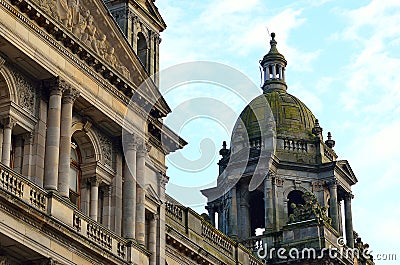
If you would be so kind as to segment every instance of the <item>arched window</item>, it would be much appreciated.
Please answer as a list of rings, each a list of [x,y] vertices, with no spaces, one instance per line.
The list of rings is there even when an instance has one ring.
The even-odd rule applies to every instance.
[[[304,205],[305,203],[304,199],[303,198],[303,192],[299,190],[294,190],[289,193],[287,199],[288,197],[288,215],[293,214],[293,210],[291,206],[293,202],[295,205],[300,204]]]
[[[141,32],[139,32],[137,36],[137,54],[140,60],[144,66],[147,72],[149,70],[148,67],[148,47],[146,39],[143,33]]]
[[[79,189],[80,183],[81,171],[80,166],[82,161],[81,160],[81,154],[78,145],[73,141],[71,144],[71,154],[70,175],[70,184],[69,195],[71,202],[78,206],[79,208],[80,187]]]

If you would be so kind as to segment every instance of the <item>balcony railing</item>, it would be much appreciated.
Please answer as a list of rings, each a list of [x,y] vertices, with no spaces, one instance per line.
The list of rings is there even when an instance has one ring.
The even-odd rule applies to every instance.
[[[0,188],[9,193],[17,197],[34,208],[42,212],[47,213],[47,193],[44,189],[33,183],[28,179],[0,163]]]
[[[66,199],[59,196],[56,192],[47,191],[29,180],[29,179],[14,171],[0,162],[0,189],[13,197],[19,199],[22,203],[30,206],[50,218],[54,218],[75,231],[77,235],[71,234],[70,236],[75,237],[78,242],[82,236],[98,247],[101,252],[106,251],[110,253],[116,258],[124,263],[129,261],[136,253],[140,253],[149,258],[150,253],[145,249],[134,241],[129,241],[119,236],[114,232],[100,224],[81,212],[71,203]]]
[[[188,238],[192,242],[196,242],[198,249],[191,249],[195,252],[202,253],[202,250],[207,250],[208,254],[207,255],[218,257],[220,264],[239,264],[260,265],[264,263],[255,257],[251,251],[244,246],[236,242],[213,226],[205,220],[197,213],[191,209],[180,204],[172,198],[166,195],[167,202],[165,203],[166,207],[166,214],[167,232],[168,236],[172,237],[179,241],[183,236]]]

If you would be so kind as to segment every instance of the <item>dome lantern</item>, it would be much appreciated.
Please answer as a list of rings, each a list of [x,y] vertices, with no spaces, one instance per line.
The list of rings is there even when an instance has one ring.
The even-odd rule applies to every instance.
[[[275,39],[275,33],[271,33],[270,48],[269,52],[264,56],[260,63],[262,68],[263,84],[262,88],[264,93],[268,91],[278,89],[286,91],[287,87],[285,80],[285,70],[287,62],[284,56],[280,54],[276,47],[277,43]]]

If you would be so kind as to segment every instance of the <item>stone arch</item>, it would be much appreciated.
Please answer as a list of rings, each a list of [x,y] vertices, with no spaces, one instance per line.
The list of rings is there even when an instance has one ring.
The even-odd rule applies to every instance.
[[[9,102],[7,101],[3,101],[3,98],[6,98],[8,95],[9,101],[16,103],[16,104],[20,103],[18,101],[16,83],[13,76],[12,72],[5,66],[1,63],[2,58],[0,56],[0,104],[2,103]]]
[[[137,41],[136,45],[137,49],[137,54],[145,69],[148,71],[149,64],[148,60],[149,56],[149,41],[148,37],[146,33],[142,31],[141,31],[137,33]]]
[[[293,184],[293,186],[287,187],[283,192],[283,198],[286,199],[291,191],[296,190],[298,190],[304,193],[307,192],[311,192],[311,191],[303,187],[299,186],[295,187]]]
[[[82,154],[82,163],[83,165],[97,162],[102,160],[102,155],[100,146],[100,142],[96,134],[90,129],[86,131],[84,128],[84,124],[80,122],[75,122],[72,126],[71,133],[72,131],[72,136],[79,146]]]

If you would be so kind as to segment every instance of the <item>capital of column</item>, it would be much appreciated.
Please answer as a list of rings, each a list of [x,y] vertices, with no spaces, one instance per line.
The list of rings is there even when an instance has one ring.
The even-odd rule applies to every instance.
[[[68,103],[73,104],[76,99],[80,96],[80,92],[76,89],[71,87],[69,89],[64,91],[64,96],[63,94],[62,102],[63,104]]]
[[[352,201],[350,200],[354,199],[354,195],[351,193],[345,193],[347,194],[343,194],[345,195],[343,196],[345,201]]]
[[[337,188],[338,181],[335,179],[333,180],[332,180],[328,182],[327,181],[327,185],[330,187],[328,188]]]
[[[32,144],[33,142],[33,134],[32,132],[28,132],[28,133],[23,134],[23,138],[25,143],[28,144]]]
[[[65,90],[71,89],[71,87],[69,83],[59,77],[55,77],[55,78],[48,79],[43,82],[45,88],[46,87],[50,92],[50,96],[54,95],[58,95],[61,96]]]
[[[125,150],[132,150],[136,151],[138,147],[139,141],[137,136],[133,134],[126,134],[123,138],[123,143]]]
[[[146,141],[144,140],[140,140],[138,145],[137,147],[137,151],[139,156],[143,156],[147,155],[147,154],[150,150],[151,149],[151,145]]]
[[[103,185],[105,186],[101,186],[100,188],[104,196],[107,197],[111,196],[112,192],[112,185]]]
[[[169,178],[165,173],[161,173],[160,171],[160,183],[162,187],[166,187],[165,186],[168,182],[169,180]]]
[[[101,183],[102,182],[102,178],[99,176],[94,176],[88,179],[90,184],[93,186],[94,186],[98,187]]]
[[[4,128],[11,128],[11,129],[16,125],[16,121],[15,119],[11,117],[6,117],[8,118],[4,118],[1,122]]]

